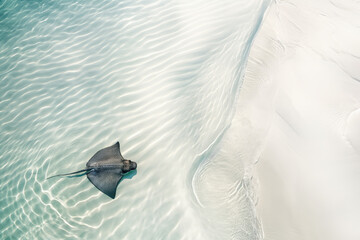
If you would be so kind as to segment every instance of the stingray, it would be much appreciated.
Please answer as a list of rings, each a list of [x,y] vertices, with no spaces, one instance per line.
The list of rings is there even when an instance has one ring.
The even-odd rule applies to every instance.
[[[130,160],[124,159],[120,151],[120,146],[119,141],[113,145],[109,147],[104,148],[98,151],[86,164],[86,168],[72,173],[60,174],[47,178],[48,179],[55,177],[67,176],[70,177],[87,175],[87,177],[92,184],[102,192],[113,199],[115,198],[116,192],[117,187],[120,181],[125,174],[137,168],[137,163]]]

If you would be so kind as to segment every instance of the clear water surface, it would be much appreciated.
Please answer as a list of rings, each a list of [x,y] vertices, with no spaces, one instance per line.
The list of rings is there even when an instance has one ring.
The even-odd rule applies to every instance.
[[[5,0],[0,2],[0,219],[0,239],[260,239],[261,229],[246,194],[246,188],[241,179],[242,168],[225,159],[222,166],[236,170],[226,174],[234,179],[232,199],[221,199],[222,192],[209,193],[210,187],[199,187],[203,179],[216,177],[216,171],[204,171],[212,166],[204,163],[211,159],[230,124],[241,85],[250,48],[269,2],[265,0],[187,1],[158,0],[154,1],[33,1]],[[124,157],[138,162],[137,174],[119,183],[116,200],[111,199],[97,190],[85,177],[45,180],[49,176],[83,169],[89,158],[98,150],[119,141]],[[220,200],[229,207],[220,212],[214,200]]]

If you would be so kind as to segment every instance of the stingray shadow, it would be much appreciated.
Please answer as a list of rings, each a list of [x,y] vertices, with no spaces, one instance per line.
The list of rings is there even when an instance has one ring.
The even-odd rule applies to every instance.
[[[125,179],[132,179],[137,173],[137,169],[134,170],[129,172],[124,175],[123,176],[120,182],[121,182]]]

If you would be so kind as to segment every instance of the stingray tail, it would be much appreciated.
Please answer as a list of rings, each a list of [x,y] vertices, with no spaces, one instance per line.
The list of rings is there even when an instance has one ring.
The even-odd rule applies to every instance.
[[[92,169],[84,169],[82,170],[76,171],[71,173],[61,174],[56,175],[46,178],[48,179],[56,177],[60,177],[64,176],[71,177],[81,176],[86,174],[92,171]],[[83,173],[81,174],[78,173]]]

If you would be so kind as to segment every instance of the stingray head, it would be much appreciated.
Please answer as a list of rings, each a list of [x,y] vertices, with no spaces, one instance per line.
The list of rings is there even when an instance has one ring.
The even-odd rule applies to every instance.
[[[123,160],[123,165],[122,169],[123,173],[126,173],[132,170],[134,170],[138,167],[137,166],[136,162],[134,162],[130,160]]]

